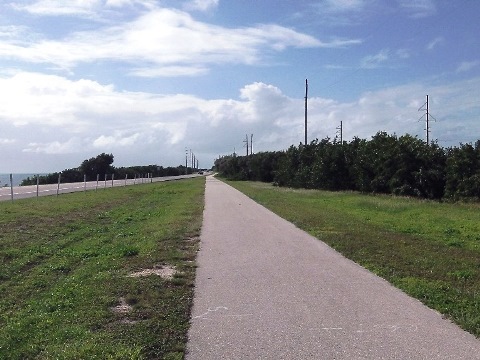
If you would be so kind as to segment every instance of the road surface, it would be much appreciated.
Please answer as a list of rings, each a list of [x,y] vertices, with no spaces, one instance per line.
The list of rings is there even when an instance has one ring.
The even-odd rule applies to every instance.
[[[246,359],[480,359],[480,341],[420,303],[358,265],[346,259],[323,243],[283,220],[234,189],[212,177],[207,177],[206,190],[206,201],[197,270],[193,311],[186,356],[186,360]]]
[[[192,175],[171,176],[151,178],[121,179],[114,180],[110,179],[104,180],[86,182],[68,183],[41,185],[38,188],[38,196],[56,195],[57,193],[57,188],[59,194],[99,189],[147,183],[176,180],[200,176],[199,174],[190,174]],[[13,187],[13,196],[14,200],[37,196],[37,185],[32,185],[30,186],[19,186]],[[0,201],[12,200],[12,187],[0,187]]]

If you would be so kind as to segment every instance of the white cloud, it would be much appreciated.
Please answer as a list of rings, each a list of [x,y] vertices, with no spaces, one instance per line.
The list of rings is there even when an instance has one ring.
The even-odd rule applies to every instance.
[[[103,18],[108,19],[108,13],[102,13],[106,10],[113,9],[119,9],[125,7],[138,7],[151,10],[157,7],[157,2],[154,0],[37,0],[20,4],[15,2],[11,4],[12,8],[18,11],[21,11],[40,16],[70,16],[97,19]]]
[[[338,12],[353,11],[359,11],[363,9],[367,5],[368,1],[362,0],[325,0],[324,3],[328,11]]]
[[[133,76],[150,78],[155,77],[168,77],[191,76],[198,76],[207,74],[209,71],[208,67],[202,66],[190,65],[192,66],[167,66],[151,68],[144,68],[134,69],[128,73]]]
[[[365,57],[361,60],[361,67],[367,69],[372,69],[376,68],[380,66],[388,60],[389,60],[390,55],[390,51],[387,49],[383,49],[378,53],[374,55],[370,55]]]
[[[437,47],[437,46],[442,44],[445,41],[443,37],[437,37],[434,39],[429,43],[428,44],[426,48],[428,49],[426,50],[432,50]]]
[[[191,0],[186,3],[185,8],[188,10],[193,10],[206,11],[211,10],[217,7],[219,3],[219,0]]]
[[[2,26],[0,26],[0,39],[3,38],[10,39],[14,38],[15,39],[20,37],[21,36],[26,35],[28,28],[24,26],[6,25]]]
[[[244,113],[248,116],[245,116],[244,121],[250,122],[269,121],[266,119],[272,119],[278,123],[288,110],[288,106],[291,104],[290,100],[282,93],[280,89],[274,86],[257,82],[246,86],[240,90],[240,98],[245,101],[244,106]]]
[[[175,145],[185,140],[186,135],[187,131],[187,119],[183,119],[177,122],[163,123],[157,123],[152,125],[153,130],[159,130],[166,133],[166,145]],[[150,139],[151,143],[155,141],[155,139]],[[197,112],[196,111],[192,109],[193,112]]]
[[[476,60],[477,61],[465,61],[463,62],[457,67],[456,72],[466,72],[471,70],[476,67],[480,65],[480,61]]]
[[[421,18],[433,15],[436,13],[436,6],[434,0],[398,0],[400,6],[408,12],[412,18]]]
[[[396,54],[398,58],[402,59],[406,59],[410,58],[410,51],[407,49],[399,49],[394,53]]]
[[[58,76],[19,72],[10,77],[0,78],[0,97],[4,99],[0,104],[0,121],[7,121],[17,126],[24,126],[30,124],[39,124],[49,127],[63,126],[68,125],[68,131],[73,132],[81,131],[88,124],[82,119],[82,114],[89,109],[96,112],[100,111],[106,99],[111,93],[114,87],[108,86],[102,86],[95,82],[88,80],[81,80],[74,82]],[[106,106],[103,111],[109,112]],[[122,106],[120,100],[118,106]]]
[[[147,9],[153,9],[157,7],[157,1],[155,0],[106,0],[105,7],[108,8],[119,8],[123,7],[128,6],[132,7],[138,5]]]
[[[375,3],[375,0],[321,0],[313,3],[312,5],[315,15],[315,21],[319,21],[328,25],[335,26],[342,26],[357,25],[365,21],[368,14],[367,10],[371,5]],[[294,16],[299,17],[310,17],[310,13],[303,13],[299,12]]]
[[[84,31],[67,35],[61,40],[52,40],[48,39],[34,40],[5,39],[0,41],[0,58],[21,60],[25,62],[53,64],[61,68],[70,69],[82,63],[89,63],[103,61],[119,61],[135,66],[131,73],[143,76],[171,76],[204,74],[210,65],[230,63],[237,64],[256,64],[266,57],[269,53],[283,51],[288,48],[307,48],[322,47],[329,48],[344,47],[361,43],[355,39],[339,39],[323,42],[313,37],[282,26],[271,24],[245,28],[226,28],[197,21],[187,13],[171,9],[155,9],[129,22],[116,26],[104,27],[95,31]]]
[[[15,9],[28,12],[33,14],[40,15],[91,15],[102,5],[103,1],[101,0],[39,0],[29,4],[11,4]]]
[[[373,55],[369,55],[362,58],[360,62],[360,68],[365,69],[376,69],[384,67],[397,67],[402,64],[411,57],[410,50],[402,48],[397,50],[393,51],[389,49],[382,49],[377,53]],[[330,65],[334,68],[335,68],[335,65]]]
[[[237,99],[205,99],[188,95],[165,95],[118,91],[112,86],[86,80],[73,81],[59,77],[28,73],[20,73],[0,79],[0,125],[2,129],[1,145],[11,154],[7,158],[19,163],[34,161],[55,168],[41,169],[32,168],[28,171],[56,171],[79,165],[82,160],[103,152],[114,153],[116,167],[152,163],[164,165],[178,165],[184,161],[185,147],[192,148],[204,165],[209,167],[216,156],[236,152],[241,153],[245,134],[254,134],[254,151],[281,150],[303,141],[304,127],[304,99],[289,97],[274,85],[260,82],[248,84],[241,88]],[[314,96],[308,99],[309,139],[335,137],[337,126],[343,121],[344,139],[348,140],[355,136],[369,138],[379,131],[401,134],[408,133],[423,137],[424,125],[417,110],[425,101],[425,94],[430,94],[430,111],[438,122],[432,124],[432,138],[443,140],[442,146],[474,141],[480,129],[472,114],[478,107],[477,90],[480,86],[480,77],[446,85],[428,86],[416,83],[365,93],[353,102],[341,102]]]
[[[125,136],[125,135],[118,131],[114,131],[114,135],[108,136],[102,135],[93,141],[93,146],[97,148],[115,148],[119,146],[129,146],[134,145],[137,141],[140,135],[138,132],[134,134]]]
[[[23,152],[28,153],[42,153],[50,155],[61,154],[68,154],[81,152],[83,150],[82,146],[82,142],[77,138],[72,138],[67,141],[63,142],[59,141],[54,141],[46,143],[29,143],[27,147],[23,149]]]

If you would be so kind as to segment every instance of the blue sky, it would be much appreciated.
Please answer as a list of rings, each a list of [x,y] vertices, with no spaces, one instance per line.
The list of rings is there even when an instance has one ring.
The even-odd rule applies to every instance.
[[[242,144],[246,134],[253,134],[253,152],[284,149],[304,141],[304,80],[309,80],[309,140],[335,137],[342,120],[344,141],[356,136],[368,139],[380,130],[401,135],[407,133],[425,139],[425,121],[421,109],[428,93],[431,117],[431,138],[444,147],[480,140],[480,21],[480,1],[472,0],[190,0],[3,0],[0,7],[0,172],[50,172],[78,166],[83,160],[104,152],[115,154],[115,166],[158,164],[166,166],[184,165],[186,148],[194,152],[202,167],[210,167],[217,156],[246,151]]]

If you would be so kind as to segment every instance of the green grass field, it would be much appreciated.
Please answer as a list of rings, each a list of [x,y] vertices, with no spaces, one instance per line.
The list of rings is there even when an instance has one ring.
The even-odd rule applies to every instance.
[[[151,184],[1,203],[0,238],[0,359],[183,359],[193,295],[196,255],[204,201],[204,177],[174,182]],[[480,204],[447,204],[404,198],[279,188],[267,184],[246,182],[229,182],[249,196],[428,305],[442,313],[476,336],[480,336]],[[129,275],[142,270],[158,271],[148,276],[134,277]],[[177,270],[170,279],[159,276],[164,269]]]
[[[450,204],[381,195],[376,196],[345,192],[330,192],[311,190],[297,190],[274,187],[270,184],[247,182],[228,182],[250,197],[319,239],[325,242],[346,256],[387,280],[407,293],[440,312],[471,333],[480,338],[480,204]]]
[[[195,259],[204,203],[204,177],[173,182],[149,184],[34,199],[0,203],[0,359],[183,359],[192,301],[195,270]],[[142,270],[158,271],[156,275],[134,277],[128,276]],[[172,278],[162,277],[161,270],[176,270]]]

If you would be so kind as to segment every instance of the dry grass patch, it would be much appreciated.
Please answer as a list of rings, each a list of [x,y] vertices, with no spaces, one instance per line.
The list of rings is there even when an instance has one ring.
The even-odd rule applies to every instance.
[[[150,269],[145,269],[129,274],[128,277],[133,277],[135,278],[140,277],[144,277],[152,275],[160,276],[162,278],[168,280],[172,279],[174,275],[178,273],[178,272],[174,266],[166,265],[160,265]]]
[[[111,308],[112,312],[120,314],[125,314],[129,313],[133,310],[132,306],[131,306],[126,302],[125,298],[121,297],[119,300],[119,304],[116,306]]]

